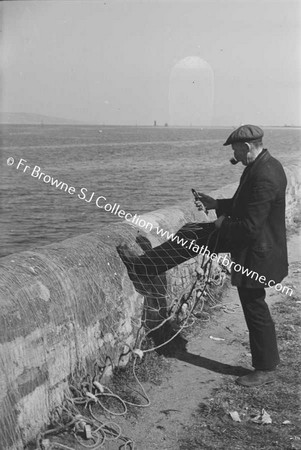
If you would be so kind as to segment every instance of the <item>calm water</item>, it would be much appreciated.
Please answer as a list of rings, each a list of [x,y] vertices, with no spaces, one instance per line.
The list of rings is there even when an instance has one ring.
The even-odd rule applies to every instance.
[[[107,201],[102,203],[120,204],[122,209],[133,214],[146,212],[191,199],[191,187],[206,192],[238,180],[242,170],[242,165],[232,166],[228,161],[232,154],[231,149],[221,146],[232,129],[199,129],[124,127],[102,127],[90,126],[50,126],[22,125],[0,125],[2,150],[1,203],[1,256],[57,241],[100,228],[103,223],[122,221],[118,217],[96,207],[94,199],[100,196],[106,197]],[[284,165],[296,162],[300,155],[301,129],[271,128],[265,130],[265,145]],[[39,166],[42,172],[59,181],[75,189],[73,195],[31,176],[34,166]],[[78,197],[82,188],[86,189],[86,201],[95,192],[93,200],[89,203]],[[11,167],[6,164],[7,157],[13,157],[16,161]],[[17,170],[17,164],[21,157],[28,162]],[[26,164],[31,167],[23,173]]]

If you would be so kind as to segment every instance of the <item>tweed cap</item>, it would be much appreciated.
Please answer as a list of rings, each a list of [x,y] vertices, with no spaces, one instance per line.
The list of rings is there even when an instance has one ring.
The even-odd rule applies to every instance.
[[[232,132],[226,141],[223,145],[225,146],[233,144],[239,142],[248,142],[260,139],[262,138],[264,134],[263,130],[259,127],[254,125],[246,124],[248,125],[243,125],[238,128]]]

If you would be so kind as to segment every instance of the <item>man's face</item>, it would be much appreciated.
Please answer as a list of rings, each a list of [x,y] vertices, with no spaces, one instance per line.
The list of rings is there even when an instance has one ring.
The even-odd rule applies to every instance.
[[[242,162],[243,165],[247,165],[247,155],[249,151],[249,148],[246,143],[242,142],[238,142],[240,143],[235,143],[231,145],[234,152],[234,156],[238,162],[239,161]]]

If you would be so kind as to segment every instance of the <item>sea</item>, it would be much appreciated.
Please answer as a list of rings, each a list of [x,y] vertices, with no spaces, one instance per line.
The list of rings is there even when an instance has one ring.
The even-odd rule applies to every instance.
[[[243,168],[241,164],[234,166],[229,163],[232,152],[231,148],[222,145],[231,132],[231,128],[130,127],[124,126],[50,125],[2,125],[0,127],[1,157],[1,240],[0,253],[1,257],[96,230],[101,230],[103,225],[123,221],[119,217],[97,206],[95,200],[99,197],[98,204],[118,204],[123,211],[136,215],[184,202],[192,198],[191,188],[206,193],[239,180]],[[271,153],[286,166],[297,163],[300,159],[301,128],[288,127],[263,128],[265,133],[264,143]]]

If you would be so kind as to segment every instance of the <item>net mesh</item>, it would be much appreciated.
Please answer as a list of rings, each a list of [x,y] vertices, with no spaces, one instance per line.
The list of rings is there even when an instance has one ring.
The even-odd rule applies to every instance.
[[[123,243],[118,249],[119,254],[127,268],[129,276],[137,290],[144,295],[145,302],[142,322],[137,334],[135,343],[127,348],[124,353],[133,353],[133,373],[139,390],[132,390],[138,394],[138,401],[130,402],[94,380],[102,380],[102,374],[92,376],[86,373],[72,380],[70,385],[71,395],[65,399],[56,416],[52,418],[52,428],[41,436],[39,442],[43,444],[47,438],[59,448],[67,448],[65,438],[61,435],[62,431],[72,431],[76,441],[86,448],[92,448],[105,445],[112,439],[124,443],[118,448],[135,449],[135,443],[130,437],[126,437],[117,422],[118,417],[127,414],[127,406],[148,407],[150,401],[135,371],[136,362],[146,353],[156,350],[166,349],[164,354],[185,349],[186,340],[181,337],[181,331],[192,325],[197,318],[208,319],[203,309],[205,302],[212,305],[217,304],[214,296],[215,286],[223,284],[225,274],[221,267],[212,262],[209,251],[217,251],[219,238],[212,224],[189,224],[179,231],[173,241],[168,241],[153,249],[148,242],[143,241],[145,253],[139,256]],[[209,249],[207,253],[200,253],[202,246]],[[152,338],[150,347],[146,342],[148,337]]]
[[[144,330],[138,333],[136,345],[141,347],[141,342],[150,335],[155,340],[155,345],[151,350],[165,349],[168,353],[175,350],[168,346],[181,332],[185,328],[191,325],[197,317],[201,316],[205,300],[214,304],[214,287],[223,283],[225,277],[225,273],[220,265],[212,262],[211,255],[225,250],[225,245],[220,238],[213,223],[188,223],[181,228],[173,238],[154,248],[148,248],[143,255],[138,256],[125,244],[119,246],[118,251],[121,258],[127,268],[129,276],[138,292],[145,296],[145,305],[143,322]],[[175,344],[179,351],[179,339]],[[168,275],[169,283],[165,282]]]

